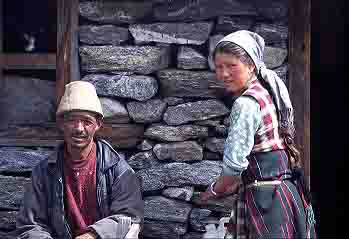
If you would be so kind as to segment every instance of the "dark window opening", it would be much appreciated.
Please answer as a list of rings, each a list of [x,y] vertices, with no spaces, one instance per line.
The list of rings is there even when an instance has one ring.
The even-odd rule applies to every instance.
[[[2,15],[3,19],[3,53],[56,53],[57,15],[57,0],[16,1],[10,0],[12,1],[3,1],[3,10]]]

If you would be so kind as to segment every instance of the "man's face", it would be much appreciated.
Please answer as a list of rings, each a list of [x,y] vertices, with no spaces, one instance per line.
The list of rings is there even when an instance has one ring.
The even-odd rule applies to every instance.
[[[90,145],[97,130],[101,127],[102,123],[101,119],[97,117],[94,113],[83,111],[76,112],[70,112],[64,115],[59,121],[59,128],[63,131],[65,143],[67,144],[69,148],[83,149]]]

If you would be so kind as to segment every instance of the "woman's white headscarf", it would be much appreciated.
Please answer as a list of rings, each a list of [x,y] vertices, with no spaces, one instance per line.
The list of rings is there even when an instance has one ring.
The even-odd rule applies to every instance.
[[[284,83],[277,75],[273,70],[267,69],[263,61],[263,56],[265,43],[263,38],[256,33],[250,31],[244,30],[239,30],[228,35],[221,39],[216,45],[213,50],[210,54],[209,59],[212,70],[214,70],[213,58],[215,53],[216,47],[219,43],[225,41],[234,43],[242,48],[246,51],[253,61],[256,67],[257,72],[270,87],[269,92],[272,96],[277,109],[278,115],[279,126],[282,131],[287,133],[293,138],[295,134],[294,119],[294,114],[292,104],[289,95],[288,91]]]

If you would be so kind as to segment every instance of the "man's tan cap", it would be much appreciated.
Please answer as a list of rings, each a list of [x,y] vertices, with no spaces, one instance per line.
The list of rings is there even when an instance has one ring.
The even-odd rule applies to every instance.
[[[58,116],[66,112],[73,111],[88,111],[96,113],[104,117],[100,101],[97,95],[96,90],[93,84],[85,81],[73,81],[65,86],[65,90],[57,110],[56,115]]]

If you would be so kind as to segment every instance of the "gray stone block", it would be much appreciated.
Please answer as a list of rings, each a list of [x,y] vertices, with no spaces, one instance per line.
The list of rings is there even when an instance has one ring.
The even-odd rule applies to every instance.
[[[165,97],[184,97],[207,98],[216,98],[221,96],[226,93],[225,87],[222,82],[218,81],[216,77],[215,73],[208,71],[193,71],[187,70],[167,69],[165,70],[161,70],[157,72],[157,78],[159,79],[160,89],[160,94]]]
[[[127,108],[130,116],[133,120],[134,121],[138,123],[149,123],[158,122],[162,120],[162,117],[166,109],[166,103],[159,99],[152,99],[145,102],[131,102],[127,103]]]
[[[144,199],[144,219],[156,220],[160,221],[173,222],[186,223],[188,220],[190,212],[192,208],[191,204],[184,202],[167,198],[162,196],[149,196]]]
[[[206,127],[193,125],[170,126],[165,125],[153,125],[146,129],[145,134],[144,132],[145,137],[156,140],[163,141],[173,142],[176,141],[184,141],[190,139],[200,138],[204,138],[208,136],[208,130]]]
[[[170,186],[177,187],[186,185],[199,186],[207,186],[215,179],[220,175],[221,171],[222,161],[202,161],[200,162],[191,164],[183,163],[173,163],[165,164],[159,167],[148,169],[141,170],[137,172],[138,177],[142,179],[143,184],[142,187],[145,192],[150,191],[159,190]]]
[[[104,25],[100,26],[90,25],[84,25],[79,27],[79,39],[81,43],[92,45],[120,45],[120,43],[127,41],[129,38],[129,33],[127,28],[119,27],[112,25]]]
[[[164,144],[158,144],[154,146],[153,150],[155,154],[159,160],[166,160],[168,159],[179,162],[187,162],[198,161],[202,160],[203,156],[203,150],[201,146],[197,143],[194,141],[186,141],[184,142],[180,142]]]
[[[177,67],[181,69],[207,69],[208,65],[207,58],[199,52],[194,49],[190,47],[185,46],[181,46],[179,49],[177,57]]]
[[[164,43],[187,44],[200,45],[204,43],[208,38],[213,26],[213,22],[196,22],[192,23],[165,23],[143,24],[137,24],[129,26],[129,30],[134,39],[138,42],[159,42]]]
[[[119,97],[133,99],[140,101],[145,101],[151,98],[157,93],[158,89],[158,85],[156,79],[152,77],[146,76],[137,75],[127,76],[113,75],[95,74],[91,74],[86,76],[81,80],[87,81],[93,84],[96,88],[97,94],[101,96],[114,97]]]
[[[176,106],[168,107],[164,115],[164,120],[167,124],[172,125],[178,125],[183,124],[194,121],[199,121],[226,115],[231,111],[227,108],[224,104],[218,100],[209,100],[193,102],[182,104]]]
[[[87,19],[101,23],[119,24],[128,23],[134,23],[144,18],[152,12],[153,3],[150,1],[88,1],[84,2],[80,2],[79,7],[79,12],[81,16]]]
[[[128,72],[132,72],[145,75],[168,67],[170,60],[170,48],[166,47],[148,46],[81,46],[79,49],[81,60],[81,67],[83,71],[90,72],[109,72],[113,71]]]
[[[120,102],[114,99],[106,97],[100,97],[100,100],[102,105],[102,109],[104,116],[104,122],[117,123],[128,123],[130,120],[129,115],[124,105]]]

